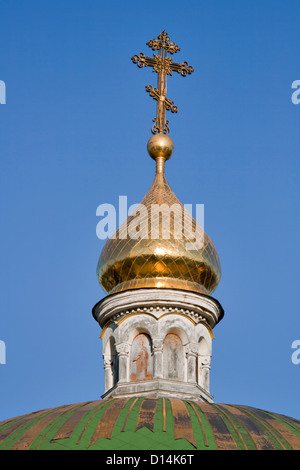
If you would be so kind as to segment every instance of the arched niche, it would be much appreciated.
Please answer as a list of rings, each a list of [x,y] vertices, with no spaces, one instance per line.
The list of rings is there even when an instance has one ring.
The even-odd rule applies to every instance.
[[[129,315],[119,324],[116,333],[116,339],[117,343],[126,342],[131,345],[133,341],[138,334],[143,333],[153,337],[157,335],[157,320],[153,316],[146,314],[138,313],[140,314],[135,314]]]
[[[131,352],[130,377],[130,381],[134,381],[147,380],[152,379],[153,373],[152,349],[152,345],[150,336],[144,333],[139,333],[134,339],[132,343]]]
[[[159,332],[161,336],[166,337],[167,335],[172,333],[176,335],[180,338],[183,345],[185,345],[190,342],[194,339],[194,324],[188,319],[183,316],[174,314],[165,314],[159,321]]]
[[[163,347],[163,362],[164,378],[169,379],[183,381],[185,369],[184,364],[184,354],[182,340],[176,333],[170,333],[165,336]]]
[[[113,385],[114,385],[118,382],[119,374],[119,367],[118,356],[115,345],[115,342],[113,338],[112,337],[110,342],[111,348],[111,356],[113,380]]]

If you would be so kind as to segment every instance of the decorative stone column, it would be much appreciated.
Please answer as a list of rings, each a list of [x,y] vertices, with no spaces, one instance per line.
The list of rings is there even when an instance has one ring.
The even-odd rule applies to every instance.
[[[193,344],[189,344],[187,347],[186,355],[187,359],[187,382],[192,383],[196,383],[196,377],[197,357],[197,350],[198,346]]]
[[[199,374],[199,384],[203,389],[208,390],[209,390],[210,386],[209,375],[210,374],[211,360],[210,356],[199,356],[198,360],[199,360],[200,367]]]
[[[163,338],[157,338],[153,339],[153,378],[162,379],[163,377]]]
[[[116,348],[118,356],[119,372],[119,378],[118,382],[120,383],[125,382],[129,382],[129,357],[130,347],[128,344],[124,343],[118,343],[120,344],[116,344]]]
[[[113,387],[114,381],[113,375],[112,364],[113,364],[111,358],[104,355],[103,357],[104,359],[105,380],[105,391],[106,391]]]

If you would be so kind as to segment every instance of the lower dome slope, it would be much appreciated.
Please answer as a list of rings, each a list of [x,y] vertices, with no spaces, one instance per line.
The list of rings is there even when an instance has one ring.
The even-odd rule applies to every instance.
[[[101,400],[63,406],[39,411],[4,421],[0,423],[0,450],[150,450],[292,450],[300,450],[300,421],[278,414],[246,406],[221,404],[209,404],[201,402],[167,398],[138,397]]]

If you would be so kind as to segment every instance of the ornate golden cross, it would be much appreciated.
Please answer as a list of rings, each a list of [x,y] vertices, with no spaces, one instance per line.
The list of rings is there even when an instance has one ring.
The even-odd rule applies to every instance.
[[[170,132],[166,118],[166,110],[171,110],[172,113],[177,113],[178,109],[171,100],[166,97],[167,87],[167,75],[172,75],[173,70],[183,76],[190,74],[195,70],[186,62],[178,63],[174,63],[171,57],[166,56],[168,53],[173,54],[181,50],[174,42],[170,42],[170,39],[164,30],[158,37],[157,39],[150,40],[147,44],[153,51],[158,50],[159,54],[153,54],[155,57],[148,57],[141,53],[132,57],[132,61],[140,68],[149,66],[153,67],[153,71],[158,73],[158,83],[157,88],[154,88],[150,85],[146,86],[146,90],[157,102],[157,109],[156,118],[153,119],[154,124],[151,130],[153,134],[160,133],[168,134]]]

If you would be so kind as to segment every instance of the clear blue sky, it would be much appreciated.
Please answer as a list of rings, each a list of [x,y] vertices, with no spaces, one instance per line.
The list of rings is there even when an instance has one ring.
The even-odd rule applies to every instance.
[[[149,69],[138,69],[131,61],[132,54],[153,52],[144,44],[165,29],[181,49],[175,61],[187,60],[196,70],[190,77],[172,76],[168,82],[168,95],[180,109],[178,115],[168,115],[175,151],[166,168],[168,182],[181,203],[205,204],[205,229],[217,248],[222,266],[222,280],[214,295],[226,310],[224,318],[214,331],[211,389],[215,402],[249,405],[299,418],[300,365],[291,363],[292,341],[300,339],[299,294],[300,106],[291,103],[292,81],[300,79],[300,1],[176,0],[163,2],[80,0],[1,0],[0,79],[6,83],[6,105],[0,105],[1,296],[0,339],[6,343],[6,364],[0,365],[0,420],[54,406],[98,399],[104,391],[104,381],[100,329],[90,313],[93,305],[106,295],[97,283],[96,266],[104,242],[96,237],[96,207],[103,203],[117,204],[119,195],[127,195],[130,204],[139,202],[152,184],[154,165],[146,150],[156,105],[144,90],[146,84],[156,85],[156,75]]]

